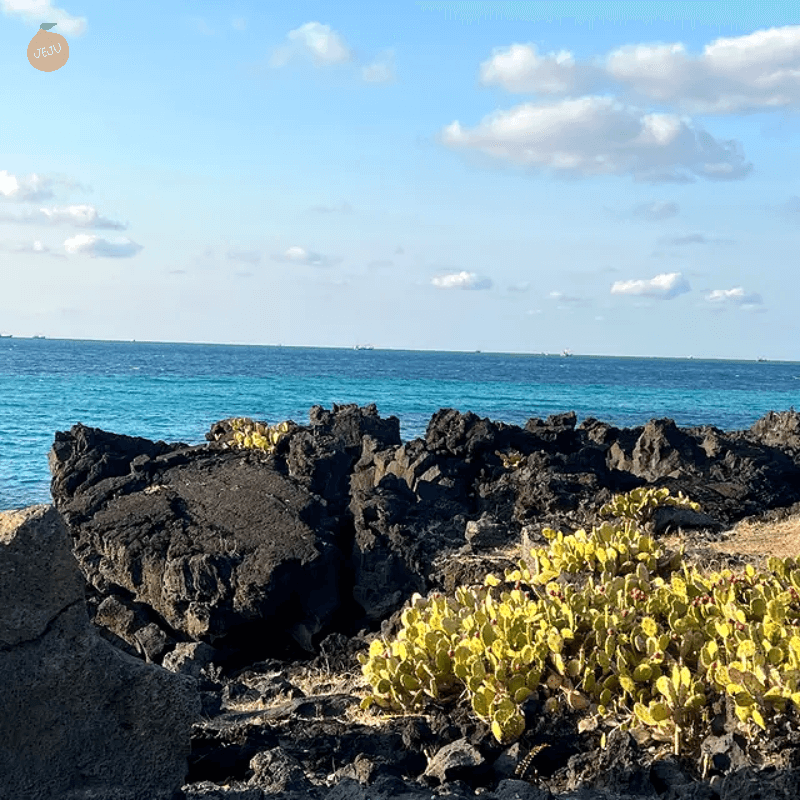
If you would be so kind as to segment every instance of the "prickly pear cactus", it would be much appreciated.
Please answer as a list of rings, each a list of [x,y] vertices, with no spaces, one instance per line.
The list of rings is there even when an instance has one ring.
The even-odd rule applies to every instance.
[[[549,714],[566,707],[585,713],[583,727],[638,729],[656,740],[672,742],[676,754],[696,747],[710,725],[710,704],[728,694],[743,729],[752,733],[768,726],[770,717],[800,705],[800,564],[793,559],[770,559],[767,569],[704,573],[683,561],[683,552],[668,553],[637,527],[651,509],[670,500],[697,508],[687,498],[637,492],[614,499],[608,506],[619,521],[569,535],[548,531],[549,548],[538,548],[501,578],[488,574],[483,585],[458,588],[453,597],[415,595],[402,615],[402,628],[393,640],[376,640],[359,660],[372,689],[361,706],[404,712],[420,710],[430,701],[449,702],[465,695],[476,716],[488,724],[497,740],[506,744],[520,737],[526,728],[521,704],[535,692]]]
[[[268,453],[274,452],[278,443],[291,429],[291,423],[285,421],[273,426],[268,426],[263,423],[241,418],[233,418],[230,423],[233,434],[233,441],[239,448],[256,449]]]

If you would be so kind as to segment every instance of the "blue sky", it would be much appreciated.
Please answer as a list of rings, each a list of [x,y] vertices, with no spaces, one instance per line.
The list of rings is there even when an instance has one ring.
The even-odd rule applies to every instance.
[[[0,332],[49,337],[429,349],[704,357],[800,359],[800,180],[800,8],[797,3],[647,2],[290,2],[49,2],[45,0],[0,0],[0,275]],[[68,64],[53,73],[38,72],[26,60],[26,46],[42,22],[54,22],[71,47]]]

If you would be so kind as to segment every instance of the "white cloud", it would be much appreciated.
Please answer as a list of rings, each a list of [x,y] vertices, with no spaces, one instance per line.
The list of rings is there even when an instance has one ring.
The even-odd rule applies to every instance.
[[[0,250],[16,254],[48,255],[48,256],[64,258],[64,256],[50,251],[52,249],[38,240],[34,240],[36,241],[13,244],[0,243]]]
[[[362,68],[362,77],[364,81],[371,83],[388,83],[393,81],[395,77],[395,70],[393,53],[389,52],[381,58]]]
[[[12,196],[18,191],[19,185],[18,181],[15,177],[11,175],[5,170],[0,171],[0,194],[7,197]]]
[[[247,22],[245,18],[241,17],[234,17],[231,22],[232,27],[236,30],[241,31],[245,30],[247,26]]]
[[[477,150],[494,158],[524,166],[583,176],[604,175],[630,175],[638,180],[654,182],[691,182],[699,176],[714,180],[743,178],[753,166],[746,163],[737,142],[720,142],[688,120],[671,114],[649,113],[619,103],[608,97],[588,96],[539,105],[530,103],[488,115],[474,129],[464,129],[457,120],[445,128],[440,136],[444,144],[451,147]]]
[[[462,271],[457,273],[450,273],[435,277],[431,281],[432,285],[441,289],[455,289],[482,290],[491,288],[492,284],[491,280],[485,277],[481,277],[475,273],[466,271]]]
[[[276,261],[302,264],[312,266],[324,267],[336,263],[338,263],[339,259],[334,259],[305,249],[299,246],[293,246],[288,248],[283,254],[272,255],[272,259]]]
[[[583,298],[573,295],[569,295],[559,291],[553,291],[549,293],[550,299],[558,301],[559,303],[574,304],[581,304],[586,302]]]
[[[389,49],[369,63],[363,64],[346,42],[342,35],[327,25],[315,21],[306,23],[286,34],[287,42],[273,50],[270,60],[271,67],[282,67],[295,58],[310,59],[316,67],[324,67],[349,63],[359,67],[361,79],[367,83],[378,84],[392,83],[395,79],[394,52]]]
[[[508,291],[515,293],[523,293],[527,292],[530,288],[530,282],[519,282],[508,286]]]
[[[611,288],[611,294],[637,295],[665,299],[671,299],[679,295],[690,291],[690,285],[680,272],[659,274],[653,278],[624,281],[616,281]]]
[[[311,56],[316,64],[321,65],[334,64],[347,62],[352,59],[352,54],[342,37],[328,26],[317,22],[308,22],[296,29],[290,31],[287,35],[288,43],[274,50],[271,62],[273,66],[282,66],[295,56]]]
[[[603,78],[602,71],[595,68],[576,64],[571,53],[566,50],[540,57],[534,44],[515,44],[508,47],[495,48],[490,59],[480,64],[479,77],[481,82],[486,85],[498,85],[511,92],[522,93],[565,94],[591,90]]]
[[[40,240],[36,240],[28,247],[17,248],[16,252],[27,251],[38,253],[44,253],[48,252],[50,248],[43,245]]]
[[[678,205],[673,202],[657,202],[653,202],[637,205],[633,210],[633,216],[637,217],[650,221],[658,221],[672,217],[677,215],[679,211]]]
[[[682,44],[635,45],[622,47],[610,53],[605,63],[608,74],[624,85],[651,99],[670,103],[691,113],[717,113],[724,114],[760,111],[781,107],[800,105],[800,26],[786,26],[779,28],[763,29],[740,37],[720,38],[707,45],[700,56],[689,56]]]
[[[86,19],[82,17],[76,17],[61,9],[53,6],[50,0],[0,0],[0,7],[6,15],[20,18],[29,23],[34,24],[38,27],[42,22],[55,22],[60,33],[66,36],[79,36],[86,30]]]
[[[701,55],[690,55],[682,43],[628,44],[611,51],[603,59],[593,59],[591,64],[577,63],[571,53],[564,51],[540,56],[534,44],[515,44],[493,50],[492,57],[480,65],[480,80],[487,85],[499,85],[511,92],[557,95],[573,95],[597,91],[602,87],[615,87],[631,96],[667,104],[686,113],[721,114],[764,111],[779,108],[800,107],[800,25],[759,30],[743,36],[717,39],[705,46]]]
[[[259,251],[251,250],[241,251],[243,250],[227,250],[227,257],[232,260],[253,264],[259,263],[261,259],[261,254]]]
[[[756,293],[746,293],[742,287],[736,287],[731,289],[719,289],[713,290],[707,294],[705,298],[707,302],[718,305],[731,305],[740,307],[745,309],[756,306],[761,306],[763,303],[762,297]]]
[[[52,187],[57,181],[49,177],[33,173],[23,177],[14,176],[5,170],[0,170],[0,195],[11,200],[21,202],[36,202],[53,197]]]
[[[91,205],[85,204],[48,208],[40,208],[39,212],[50,222],[54,224],[65,222],[72,224],[78,227],[84,227],[100,229],[123,230],[127,229],[127,224],[98,215],[97,208]]]
[[[58,207],[42,207],[17,214],[8,214],[0,211],[0,221],[7,222],[52,225],[69,224],[81,228],[86,228],[116,230],[123,230],[127,229],[127,224],[101,216],[95,207],[87,204]]]
[[[108,240],[95,235],[80,234],[65,241],[63,246],[68,253],[86,255],[93,257],[125,258],[134,256],[144,248],[126,237],[119,237],[112,240]]]

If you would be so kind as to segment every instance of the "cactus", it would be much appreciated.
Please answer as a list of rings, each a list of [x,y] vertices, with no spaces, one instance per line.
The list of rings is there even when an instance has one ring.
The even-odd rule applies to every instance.
[[[549,548],[533,548],[529,565],[524,559],[502,578],[489,574],[482,585],[457,587],[453,597],[415,595],[401,616],[402,627],[394,641],[376,640],[359,659],[372,690],[361,705],[404,712],[416,711],[432,700],[449,702],[465,694],[475,715],[486,723],[499,743],[511,743],[525,732],[522,704],[535,692],[549,713],[566,706],[609,728],[637,729],[655,739],[671,741],[677,754],[708,732],[711,702],[725,694],[732,698],[736,715],[746,732],[766,728],[769,717],[793,704],[800,707],[800,566],[792,559],[770,559],[766,572],[747,566],[744,570],[704,573],[683,561],[683,552],[669,553],[638,528],[654,504],[697,505],[685,498],[637,491],[607,504],[619,521],[568,535],[548,530]]]
[[[292,423],[287,421],[271,426],[244,418],[233,418],[230,423],[233,434],[233,441],[238,448],[260,450],[268,454],[273,453],[279,442],[291,429]]]

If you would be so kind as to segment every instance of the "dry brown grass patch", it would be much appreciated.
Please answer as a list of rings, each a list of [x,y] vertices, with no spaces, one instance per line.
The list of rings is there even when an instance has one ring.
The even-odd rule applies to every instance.
[[[720,552],[744,555],[760,561],[771,556],[782,558],[800,556],[800,513],[779,522],[758,522],[742,521],[734,527],[725,541],[709,545]]]

